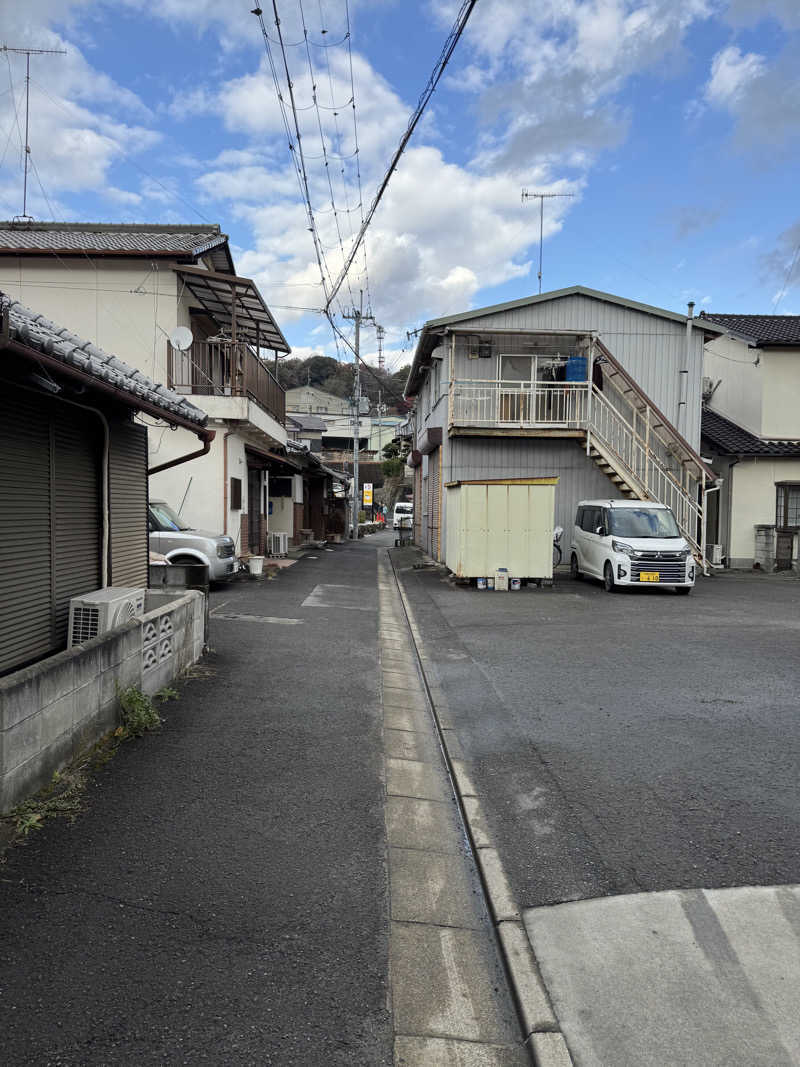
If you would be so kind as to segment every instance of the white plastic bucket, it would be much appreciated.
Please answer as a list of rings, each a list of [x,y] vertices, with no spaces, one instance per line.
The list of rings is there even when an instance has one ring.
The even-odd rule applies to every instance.
[[[521,588],[521,578],[510,578],[510,591],[519,591]]]
[[[486,580],[486,586],[487,590],[493,591],[495,588],[495,580],[494,576],[489,576]]]
[[[249,572],[251,576],[256,577],[263,575],[264,556],[251,556],[248,561]]]
[[[478,590],[485,591],[487,587],[486,581],[486,577],[477,577],[477,586]]]

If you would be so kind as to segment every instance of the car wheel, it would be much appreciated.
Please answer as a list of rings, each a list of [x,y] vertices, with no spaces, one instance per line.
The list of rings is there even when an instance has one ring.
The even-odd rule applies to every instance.
[[[604,569],[603,580],[605,590],[610,593],[615,593],[618,589],[614,579],[613,569],[610,562],[606,562]]]
[[[676,594],[684,595],[688,595],[691,593],[692,587],[688,586],[683,586],[681,587],[676,587],[675,590]]]
[[[570,570],[571,578],[577,581],[582,579],[582,575],[579,569],[578,559],[576,553],[572,553],[570,563]]]

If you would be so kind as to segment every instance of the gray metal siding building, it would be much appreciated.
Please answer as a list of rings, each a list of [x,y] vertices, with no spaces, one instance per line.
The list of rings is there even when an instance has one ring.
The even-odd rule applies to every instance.
[[[417,542],[434,557],[443,560],[446,541],[446,509],[443,505],[438,531],[430,530],[431,490],[437,466],[441,469],[440,487],[454,481],[558,475],[555,524],[563,526],[568,547],[575,505],[582,498],[619,496],[618,490],[586,453],[586,442],[579,435],[561,436],[516,432],[513,427],[497,431],[457,428],[448,424],[448,394],[451,380],[498,381],[498,352],[502,352],[502,332],[540,334],[549,332],[593,336],[602,342],[653,403],[696,452],[700,446],[703,346],[709,334],[707,322],[580,287],[572,288],[427,322],[420,336],[405,394],[416,397],[414,456],[422,468],[422,493],[417,505],[422,515]],[[449,341],[461,331],[495,333],[499,344],[491,358],[475,360]]]

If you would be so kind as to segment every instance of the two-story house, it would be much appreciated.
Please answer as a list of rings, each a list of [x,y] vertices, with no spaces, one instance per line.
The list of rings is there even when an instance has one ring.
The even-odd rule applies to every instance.
[[[263,552],[269,512],[269,479],[274,476],[281,493],[275,504],[282,509],[288,493],[291,501],[283,528],[293,533],[293,513],[303,507],[301,465],[286,455],[285,394],[273,371],[278,355],[291,350],[253,280],[237,276],[227,237],[217,225],[149,225],[23,222],[0,222],[0,288],[111,352],[148,377],[189,398],[207,414],[209,427],[217,432],[210,450],[192,463],[178,466],[174,461],[188,452],[189,437],[184,430],[152,432],[149,437],[150,496],[169,501],[196,527],[231,534],[239,552]]]
[[[569,288],[432,320],[421,329],[405,393],[415,401],[411,465],[414,469],[415,541],[436,559],[446,563],[447,486],[469,481],[557,477],[555,523],[570,532],[579,499],[626,496],[668,503],[699,558],[704,558],[704,504],[714,489],[714,474],[699,456],[704,341],[723,332],[722,326],[687,316],[575,285]]]
[[[709,540],[718,543],[720,555],[728,567],[751,567],[756,564],[769,570],[800,567],[800,316],[721,314],[702,313],[701,319],[725,329],[725,335],[708,341],[704,357],[704,407],[702,421],[703,452],[711,457],[714,470],[724,479],[718,507],[709,513]]]

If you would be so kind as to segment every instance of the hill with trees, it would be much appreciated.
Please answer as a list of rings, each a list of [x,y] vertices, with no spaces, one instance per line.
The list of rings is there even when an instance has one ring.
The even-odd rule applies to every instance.
[[[320,355],[314,355],[304,359],[290,358],[278,363],[278,380],[285,390],[308,384],[343,398],[351,397],[353,390],[354,364],[340,362],[333,358]],[[409,409],[409,405],[403,398],[403,390],[411,366],[406,365],[391,373],[371,366],[367,369],[362,364],[361,375],[362,394],[368,397],[373,404],[377,404],[379,397],[389,410],[404,415]]]

